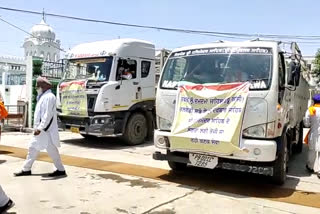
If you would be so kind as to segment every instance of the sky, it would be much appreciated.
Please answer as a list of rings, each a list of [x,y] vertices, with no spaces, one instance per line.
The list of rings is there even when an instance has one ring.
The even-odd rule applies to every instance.
[[[243,33],[313,35],[320,35],[320,29],[319,25],[320,15],[319,11],[320,1],[316,0],[211,0],[94,0],[87,1],[72,0],[0,0],[0,6],[29,10],[52,13],[125,23],[187,29]],[[46,21],[54,29],[57,39],[61,40],[62,48],[67,50],[80,43],[87,42],[120,38],[136,38],[153,42],[158,49],[164,48],[171,49],[183,46],[212,42],[219,40],[234,40],[224,38],[147,29],[142,29],[104,24],[83,22],[52,17],[47,17]],[[0,55],[23,56],[23,41],[28,35],[0,21]],[[42,16],[26,14],[0,10],[0,16],[5,20],[20,27],[28,32],[33,25],[40,23]],[[320,44],[320,39],[318,44],[299,44],[303,55],[314,55]]]

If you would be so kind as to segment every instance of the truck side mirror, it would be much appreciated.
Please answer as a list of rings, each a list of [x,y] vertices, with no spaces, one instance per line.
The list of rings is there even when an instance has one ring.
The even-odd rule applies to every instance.
[[[293,61],[291,61],[289,65],[288,73],[287,74],[287,78],[288,76],[287,81],[288,85],[294,86],[298,86],[299,85],[301,69],[301,65],[299,64],[297,64]]]
[[[296,64],[296,72],[294,74],[295,86],[299,86],[300,79],[301,73],[301,66],[300,62],[297,66]]]

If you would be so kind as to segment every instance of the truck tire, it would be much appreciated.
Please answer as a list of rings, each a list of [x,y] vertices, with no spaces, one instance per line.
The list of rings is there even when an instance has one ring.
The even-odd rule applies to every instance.
[[[168,161],[168,164],[170,168],[174,171],[182,171],[186,169],[187,168],[187,164],[178,162],[170,161]]]
[[[153,112],[149,111],[145,113],[147,114],[146,115],[147,121],[148,131],[146,139],[148,141],[152,141],[154,136],[155,124],[155,119],[154,121],[155,116],[154,116]]]
[[[138,145],[144,143],[148,133],[147,120],[143,113],[135,113],[131,115],[127,122],[125,131],[123,137],[124,140],[127,145]]]
[[[297,128],[298,128],[298,141],[293,147],[293,152],[297,154],[297,153],[301,153],[303,149],[303,126],[304,128],[303,123],[304,122],[300,122],[300,123]]]
[[[286,133],[284,133],[281,137],[277,139],[277,142],[280,147],[278,153],[277,158],[274,162],[273,169],[273,173],[272,180],[274,184],[280,185],[284,184],[284,183],[286,179],[287,166],[288,156],[287,137]]]

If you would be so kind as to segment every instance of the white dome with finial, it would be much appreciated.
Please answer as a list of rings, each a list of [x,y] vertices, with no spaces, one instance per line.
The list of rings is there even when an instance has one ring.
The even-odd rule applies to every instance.
[[[38,24],[34,25],[31,29],[30,33],[35,37],[39,38],[40,39],[44,39],[55,40],[55,34],[52,27],[50,27],[42,18],[42,21]]]
[[[30,33],[31,35],[25,39],[23,46],[24,47],[25,57],[32,56],[41,57],[45,60],[53,62],[57,62],[60,58],[60,47],[61,45],[59,40],[56,40],[56,35],[52,27],[50,27],[46,22],[45,15],[44,11],[43,14],[42,21],[31,28]]]

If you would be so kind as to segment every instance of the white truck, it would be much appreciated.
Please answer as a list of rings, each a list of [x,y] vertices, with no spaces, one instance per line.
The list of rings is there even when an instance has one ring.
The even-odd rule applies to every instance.
[[[160,79],[156,96],[156,110],[157,129],[154,134],[154,144],[156,150],[152,157],[157,160],[166,160],[173,170],[182,170],[191,164],[191,152],[170,150],[171,127],[175,116],[175,107],[179,82],[188,76],[188,81],[197,84],[212,83],[217,85],[232,82],[232,78],[226,81],[227,74],[236,70],[241,66],[247,77],[246,81],[251,83],[242,123],[241,141],[243,146],[248,152],[244,155],[223,155],[218,153],[213,156],[218,159],[217,168],[262,174],[271,176],[274,182],[278,184],[283,184],[286,178],[289,155],[294,151],[301,152],[303,144],[303,118],[307,108],[309,85],[301,76],[301,53],[295,42],[291,44],[290,62],[287,66],[285,62],[288,53],[280,49],[281,42],[253,40],[242,42],[221,42],[184,47],[173,50],[164,67]],[[212,160],[206,151],[198,152],[198,158],[204,162]],[[203,67],[201,71],[196,74],[191,71],[201,63]],[[201,163],[202,167],[212,166],[208,163]],[[220,72],[218,78],[215,72]],[[238,49],[242,50],[232,52]]]
[[[155,124],[154,120],[155,100],[155,45],[149,42],[135,39],[117,39],[115,40],[101,41],[81,44],[76,46],[69,51],[66,56],[66,62],[65,75],[62,81],[58,86],[57,91],[57,97],[58,119],[59,127],[63,129],[69,129],[73,132],[78,133],[87,138],[93,136],[101,137],[108,136],[121,136],[127,144],[132,145],[140,144],[144,142],[147,137],[152,138]],[[87,100],[74,101],[63,94],[63,88],[71,84],[78,84],[82,84],[84,91],[78,91],[85,94],[82,98]],[[73,104],[77,103],[86,104],[78,108]],[[74,98],[79,99],[79,97],[75,97],[71,94]]]

